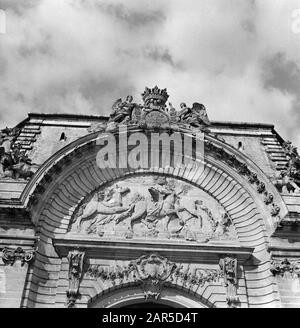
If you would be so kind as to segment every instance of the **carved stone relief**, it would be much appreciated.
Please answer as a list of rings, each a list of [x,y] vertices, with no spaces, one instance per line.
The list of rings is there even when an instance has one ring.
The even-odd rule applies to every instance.
[[[2,260],[5,265],[13,265],[18,259],[21,263],[21,267],[22,266],[26,263],[30,263],[34,258],[35,254],[35,250],[31,249],[29,250],[25,250],[21,247],[13,248],[4,247],[2,250]]]
[[[207,128],[210,124],[205,106],[202,104],[195,102],[191,108],[187,107],[185,103],[180,104],[181,109],[177,111],[169,102],[169,107],[165,106],[169,96],[166,89],[160,89],[156,86],[153,88],[146,87],[144,92],[142,94],[144,104],[138,104],[133,102],[133,97],[129,94],[124,102],[121,98],[116,100],[112,106],[112,110],[109,119],[107,123],[99,123],[90,127],[88,132],[101,131],[111,131],[117,128],[119,124],[133,124],[142,128],[148,128],[152,129],[176,127],[187,128],[196,128],[204,131],[208,131]]]
[[[237,259],[231,256],[227,256],[224,258],[220,259],[219,264],[221,269],[223,273],[224,280],[224,284],[227,290],[227,295],[226,299],[229,307],[236,307],[239,301],[239,299],[237,295]]]
[[[3,179],[9,178],[16,179],[24,179],[26,180],[31,178],[38,167],[36,164],[32,163],[30,158],[26,155],[25,151],[21,149],[21,144],[16,142],[16,140],[20,132],[20,130],[16,128],[5,128],[0,131],[0,178]]]
[[[271,262],[271,266],[270,271],[272,272],[274,276],[278,275],[282,277],[289,278],[299,278],[300,276],[300,261],[298,260],[289,261],[288,259],[279,260],[274,260]]]
[[[190,269],[189,265],[180,265],[170,261],[167,258],[154,254],[144,255],[135,260],[129,262],[128,265],[114,266],[90,265],[87,272],[90,276],[96,279],[100,279],[105,283],[110,283],[113,285],[133,282],[140,284],[145,296],[145,299],[153,298],[158,299],[165,284],[168,283],[173,283],[190,289],[194,287],[196,288],[203,287],[205,283],[208,283],[218,281],[222,274],[221,270],[197,268]]]
[[[67,291],[67,306],[70,308],[74,307],[75,303],[79,296],[79,286],[82,275],[83,266],[83,262],[85,253],[77,250],[74,250],[69,252],[68,256],[69,268],[68,274],[69,282],[69,287]]]
[[[108,238],[132,238],[151,239],[155,238],[166,239],[180,239],[195,242],[207,242],[211,240],[230,240],[237,239],[231,218],[221,205],[209,195],[200,189],[181,181],[161,176],[147,176],[131,177],[114,183],[103,190],[98,191],[89,199],[83,202],[75,212],[70,229],[70,233],[92,234]]]

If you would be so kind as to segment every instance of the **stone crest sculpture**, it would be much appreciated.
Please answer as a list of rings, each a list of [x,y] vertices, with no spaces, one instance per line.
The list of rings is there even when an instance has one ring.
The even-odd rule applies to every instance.
[[[120,181],[111,185],[102,190],[96,192],[76,210],[70,228],[70,233],[90,234],[108,238],[143,238],[180,239],[192,242],[207,242],[214,239],[235,240],[236,236],[232,221],[228,214],[213,198],[202,191],[184,182],[162,176],[155,175],[151,176],[147,175],[140,177],[135,177]]]
[[[116,129],[119,124],[124,124],[136,126],[143,128],[155,129],[166,128],[196,128],[201,130],[208,131],[207,128],[210,124],[205,106],[196,102],[193,104],[192,108],[188,108],[185,103],[180,104],[181,110],[177,111],[170,102],[168,108],[166,104],[169,97],[166,89],[159,89],[157,85],[153,88],[146,87],[144,92],[142,94],[143,104],[138,104],[133,102],[133,97],[129,94],[124,102],[120,97],[113,104],[111,113],[107,123],[102,123],[94,125],[89,128],[89,131],[110,131]]]
[[[171,276],[174,271],[176,267],[175,263],[171,262],[166,258],[164,258],[155,254],[151,254],[150,256],[145,255],[134,261],[131,261],[130,265],[134,271],[137,282],[142,284],[142,286],[146,299],[153,298],[158,299],[162,290],[162,286],[167,279]]]

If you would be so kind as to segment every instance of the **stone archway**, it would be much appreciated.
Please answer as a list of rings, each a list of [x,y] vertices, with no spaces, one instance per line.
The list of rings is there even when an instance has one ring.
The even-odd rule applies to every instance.
[[[66,289],[68,289],[68,267],[67,254],[70,249],[80,247],[93,256],[93,250],[99,241],[90,239],[65,237],[73,214],[85,197],[106,184],[136,174],[152,174],[164,175],[190,183],[204,191],[219,202],[232,217],[241,247],[241,257],[249,251],[244,251],[243,247],[254,248],[252,260],[245,263],[242,274],[245,306],[253,306],[260,304],[275,306],[278,297],[273,287],[271,273],[268,273],[269,263],[267,248],[268,237],[274,229],[272,223],[279,210],[284,213],[285,207],[280,196],[274,187],[257,167],[243,155],[234,150],[227,145],[211,137],[207,137],[208,153],[205,169],[199,174],[181,170],[153,168],[148,170],[114,169],[108,169],[100,170],[95,164],[95,159],[98,149],[96,145],[97,134],[91,134],[67,146],[46,162],[26,188],[22,196],[25,203],[29,205],[33,220],[39,230],[40,240],[36,260],[36,265],[33,270],[27,306],[48,306],[54,304],[65,306]],[[83,298],[77,304],[84,306],[99,293],[99,286],[94,285],[90,282],[84,280],[81,284]],[[216,252],[215,263],[218,263],[218,254],[239,253],[238,247],[234,248],[228,248],[222,253],[221,247],[215,246],[211,249],[201,246],[205,251]],[[216,299],[216,292],[211,288],[206,299],[213,303],[225,303],[226,293],[222,294],[220,300]],[[222,149],[228,155],[218,158],[218,153]],[[269,193],[273,193],[273,198],[271,202],[265,200]],[[134,247],[130,250],[137,257],[141,255]],[[106,252],[106,245],[104,241],[101,245],[101,252]],[[115,242],[112,249],[116,252],[119,244]],[[186,255],[192,247],[199,249],[194,245],[185,250]],[[42,297],[47,293],[47,298]],[[259,281],[259,285],[254,281]]]
[[[176,288],[165,288],[159,300],[151,299],[146,301],[143,293],[141,293],[140,289],[135,287],[124,287],[110,292],[104,295],[98,296],[90,300],[88,307],[93,308],[128,308],[138,306],[145,308],[152,307],[175,308],[200,308],[215,307],[210,303],[206,300],[202,300],[194,296]]]

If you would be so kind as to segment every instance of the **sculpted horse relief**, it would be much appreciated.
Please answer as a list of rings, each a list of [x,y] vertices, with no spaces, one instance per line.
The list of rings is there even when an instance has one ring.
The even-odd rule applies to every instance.
[[[86,204],[86,207],[82,208],[72,227],[78,231],[81,231],[83,223],[90,220],[87,232],[92,232],[94,227],[98,225],[102,225],[111,222],[111,221],[119,219],[121,214],[128,212],[129,214],[130,207],[123,206],[122,199],[124,194],[131,190],[127,188],[120,187],[117,185],[112,189],[108,189],[102,192],[96,193],[90,202]]]
[[[190,241],[206,242],[212,239],[235,239],[235,232],[230,218],[223,208],[212,198],[201,190],[183,182],[161,176],[142,176],[120,181],[94,194],[92,198],[76,211],[70,230],[71,233],[78,233],[95,234],[102,237],[127,238],[161,238],[176,239],[180,238]]]

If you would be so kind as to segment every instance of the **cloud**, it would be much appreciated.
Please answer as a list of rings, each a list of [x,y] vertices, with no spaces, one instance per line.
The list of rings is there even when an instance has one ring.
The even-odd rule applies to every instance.
[[[297,143],[300,138],[300,87],[299,89],[300,81],[300,65],[295,62],[295,61],[288,59],[286,53],[279,52],[270,57],[266,58],[263,63],[263,69],[264,87],[268,90],[276,90],[282,94],[282,97],[290,97],[290,102],[288,108],[282,108],[281,113],[289,118],[284,127],[289,129],[289,138],[295,139]]]
[[[292,11],[300,7],[297,0],[279,1],[269,0],[243,1],[237,0],[201,1],[183,0],[153,1],[126,0],[121,1],[71,0],[8,1],[0,2],[1,9],[5,9],[7,14],[7,34],[0,34],[0,118],[4,125],[14,125],[26,117],[28,112],[49,112],[107,115],[115,99],[132,94],[137,102],[141,102],[141,95],[145,86],[152,87],[157,84],[162,88],[166,87],[173,105],[178,108],[181,101],[190,104],[197,101],[206,105],[210,118],[215,120],[261,122],[274,123],[279,133],[285,138],[290,138],[300,146],[299,119],[299,71],[300,35],[291,32]]]
[[[15,14],[20,15],[24,15],[27,10],[30,9],[31,9],[37,5],[39,0],[28,0],[24,1],[14,0],[1,0],[0,5],[1,5],[1,9],[4,10],[8,11],[10,10],[14,12]]]
[[[267,88],[273,88],[281,90],[283,92],[287,92],[293,94],[300,97],[300,68],[295,61],[289,60],[284,53],[276,53],[271,57],[266,59],[264,63],[264,73],[265,77],[264,86]]]
[[[134,10],[127,8],[124,4],[120,3],[100,3],[92,1],[93,2],[89,1],[90,4],[93,4],[104,13],[112,16],[116,18],[120,21],[126,23],[130,28],[134,28],[142,26],[142,27],[148,24],[159,24],[165,20],[165,16],[163,12],[159,9],[153,10],[149,10],[145,11],[140,9],[138,10]]]

